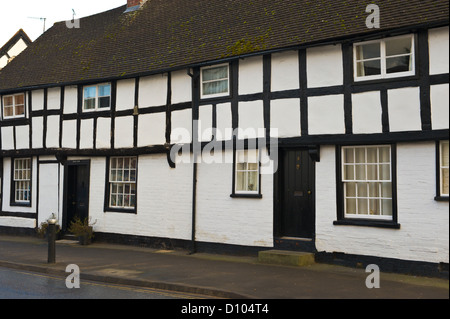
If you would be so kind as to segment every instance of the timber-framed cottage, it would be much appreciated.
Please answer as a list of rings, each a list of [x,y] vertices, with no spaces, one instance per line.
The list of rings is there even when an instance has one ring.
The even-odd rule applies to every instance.
[[[315,252],[321,260],[366,258],[412,268],[449,270],[449,3],[441,0],[379,1],[378,10],[367,11],[368,1],[170,0],[128,1],[127,5],[76,21],[56,23],[0,72],[0,165],[1,189],[0,233],[31,233],[54,212],[64,232],[75,215],[93,220],[97,239],[128,243],[162,244],[200,250],[234,250],[295,249]],[[379,13],[379,26],[374,26],[369,15]]]

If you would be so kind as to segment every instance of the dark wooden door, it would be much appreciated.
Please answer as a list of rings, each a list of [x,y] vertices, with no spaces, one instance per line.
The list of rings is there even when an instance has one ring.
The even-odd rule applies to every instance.
[[[90,170],[89,163],[83,162],[78,162],[73,164],[66,164],[66,178],[65,182],[66,190],[66,206],[65,231],[69,227],[74,218],[77,217],[83,220],[89,217],[89,176]]]
[[[280,200],[281,202],[279,215],[280,229],[280,236],[284,237],[305,238],[314,238],[315,223],[314,200],[314,164],[307,150],[289,150],[284,152],[280,178],[281,187]]]

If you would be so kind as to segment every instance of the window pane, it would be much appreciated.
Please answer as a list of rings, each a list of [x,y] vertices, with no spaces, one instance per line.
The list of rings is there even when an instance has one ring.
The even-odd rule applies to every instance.
[[[5,107],[10,106],[14,105],[13,104],[13,96],[7,96],[3,98],[4,103],[3,101]]]
[[[24,105],[16,105],[15,108],[15,113],[16,117],[18,115],[24,115],[25,113],[25,109]]]
[[[347,180],[355,180],[354,171],[354,166],[352,165],[345,165],[344,168],[344,179]]]
[[[381,75],[381,60],[370,60],[372,61],[358,62],[357,65],[357,75],[360,76],[366,76]]]
[[[366,162],[365,155],[365,148],[356,148],[355,151],[356,163],[364,163]]]
[[[356,199],[347,199],[346,202],[346,214],[356,214]]]
[[[344,163],[354,163],[354,149],[352,148],[348,148],[344,149]]]
[[[202,79],[205,83],[205,81],[209,81],[223,79],[227,79],[228,77],[228,66],[220,66],[222,67],[217,67],[205,69],[202,72]]]
[[[381,183],[381,197],[386,198],[392,198],[392,187],[391,183]]]
[[[385,40],[386,52],[386,56],[389,56],[405,54],[410,54],[412,51],[412,39],[411,37],[407,37],[405,38],[401,38],[389,39]]]
[[[367,165],[367,180],[373,180],[371,181],[378,180],[378,174],[377,170],[378,166],[376,165]]]
[[[391,58],[387,58],[386,61],[386,73],[388,74],[402,72],[407,72],[412,70],[411,56],[409,55],[407,56],[403,56]]]
[[[392,200],[390,199],[382,199],[381,202],[381,210],[382,208],[381,214],[387,216],[392,216]]]
[[[368,199],[363,198],[359,198],[357,201],[358,207],[358,214],[360,214],[367,215],[369,211],[368,210]]]
[[[356,183],[346,183],[345,186],[345,193],[346,197],[356,197]]]
[[[367,183],[357,183],[357,196],[360,197],[368,197],[368,192],[367,187],[368,189]]]
[[[380,177],[379,175],[379,180],[390,180],[390,165],[388,164],[380,164],[379,166],[379,170]]]
[[[245,182],[245,172],[237,172],[236,181],[236,191],[246,191]]]
[[[364,165],[355,165],[356,177],[355,179],[358,180],[366,180],[366,174],[365,170],[366,166]]]
[[[16,95],[14,96],[15,104],[18,105],[23,105],[24,103],[24,95],[22,94],[18,94],[20,95]]]
[[[449,142],[442,142],[441,155],[441,166],[449,166]]]
[[[99,101],[98,105],[99,103],[99,108],[109,108],[110,106],[110,97],[101,97],[97,100]]]
[[[90,98],[95,98],[96,96],[96,87],[94,86],[92,87],[85,87],[84,90],[84,97],[85,99]]]
[[[203,83],[203,94],[206,95],[218,94],[223,93],[227,93],[228,91],[228,80],[223,80],[221,81],[217,81],[205,83]]]
[[[100,97],[109,96],[111,95],[111,87],[108,83],[108,85],[100,85],[98,88],[99,92],[98,96]]]
[[[250,171],[252,172],[248,172],[248,191],[256,191],[258,190],[257,185],[258,177],[258,173],[254,171]]]
[[[379,200],[377,199],[370,199],[369,202],[369,214],[372,215],[380,215],[379,204]]]
[[[379,197],[379,183],[369,183],[369,197]]]
[[[379,150],[379,159],[380,163],[390,163],[390,148],[388,147],[380,147]]]
[[[86,110],[95,109],[95,98],[88,98],[84,100],[84,109]]]
[[[442,169],[442,195],[448,195],[449,193],[449,168],[446,168]]]
[[[356,52],[357,60],[362,60],[366,59],[377,58],[381,56],[380,49],[380,43],[373,43],[371,44],[366,44],[357,46]]]
[[[4,110],[4,117],[9,117],[14,116],[13,110],[14,110],[12,106],[11,106],[6,107],[5,105]]]

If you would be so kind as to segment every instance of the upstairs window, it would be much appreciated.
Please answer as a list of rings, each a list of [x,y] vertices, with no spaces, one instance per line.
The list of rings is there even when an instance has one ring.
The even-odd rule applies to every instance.
[[[385,39],[360,43],[354,45],[354,75],[355,81],[389,78],[414,75],[415,71],[414,34],[405,36],[395,37]]]
[[[84,87],[83,94],[83,111],[91,111],[98,110],[109,109],[111,105],[111,84],[98,84],[100,85],[88,86]]]
[[[9,95],[3,97],[3,118],[6,119],[24,117],[25,115],[25,96],[22,92],[21,94]]]
[[[201,94],[202,98],[207,98],[225,96],[229,95],[229,64],[224,64],[222,65],[206,67],[201,69]]]

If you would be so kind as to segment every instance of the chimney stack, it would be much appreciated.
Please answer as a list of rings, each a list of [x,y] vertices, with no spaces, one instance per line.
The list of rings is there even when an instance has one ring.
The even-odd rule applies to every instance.
[[[139,9],[147,0],[127,0],[127,8],[125,12],[125,13],[134,11]]]

